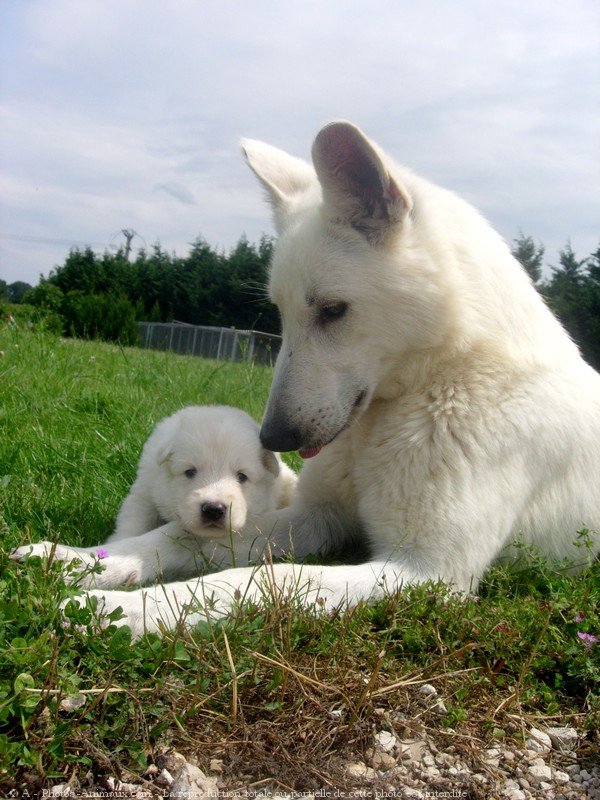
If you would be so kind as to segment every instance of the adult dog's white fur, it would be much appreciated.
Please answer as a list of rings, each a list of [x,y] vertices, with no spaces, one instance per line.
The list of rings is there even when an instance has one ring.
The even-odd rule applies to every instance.
[[[297,476],[276,454],[261,446],[257,423],[242,410],[225,406],[191,406],[183,409],[158,423],[143,448],[135,481],[119,512],[114,532],[101,547],[78,548],[46,542],[18,547],[11,556],[17,560],[32,555],[49,556],[65,561],[78,561],[86,570],[82,580],[85,585],[108,588],[123,584],[144,583],[151,580],[180,578],[238,564],[247,565],[251,559],[262,556],[266,541],[255,524],[267,513],[291,503]],[[101,572],[89,572],[89,566],[101,566]]]
[[[271,201],[279,235],[272,266],[270,292],[282,315],[283,340],[260,437],[271,450],[300,449],[309,459],[301,472],[296,501],[289,507],[262,519],[261,526],[281,551],[291,549],[299,560],[308,552],[334,550],[350,537],[366,537],[373,559],[361,565],[320,567],[287,563],[224,571],[198,580],[133,593],[95,592],[109,611],[120,605],[135,633],[177,623],[178,609],[196,599],[187,621],[228,612],[237,596],[260,600],[264,592],[293,591],[307,604],[319,597],[324,608],[377,596],[402,584],[442,579],[459,590],[474,590],[484,571],[519,538],[549,557],[579,562],[598,552],[600,520],[600,376],[583,361],[571,340],[545,305],[503,241],[470,205],[397,165],[352,124],[341,122],[324,127],[313,145],[313,167],[263,143],[245,141],[244,153]],[[591,548],[577,548],[577,532],[589,528]]]

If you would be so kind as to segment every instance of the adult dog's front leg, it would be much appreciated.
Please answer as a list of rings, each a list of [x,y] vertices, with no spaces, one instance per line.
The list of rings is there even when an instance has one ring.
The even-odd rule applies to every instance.
[[[107,616],[121,607],[124,616],[116,624],[130,626],[134,637],[163,629],[172,630],[180,624],[191,627],[201,622],[219,619],[230,613],[239,603],[250,602],[261,605],[288,599],[303,606],[313,605],[321,611],[328,611],[364,600],[375,599],[396,590],[403,584],[418,581],[420,576],[392,563],[372,562],[366,564],[347,566],[322,566],[291,564],[271,564],[253,568],[230,569],[195,580],[150,587],[130,592],[91,590],[75,600],[84,604],[88,598],[96,597],[98,614]]]

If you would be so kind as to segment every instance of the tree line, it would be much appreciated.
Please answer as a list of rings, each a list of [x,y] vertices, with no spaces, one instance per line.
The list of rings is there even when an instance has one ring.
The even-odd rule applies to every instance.
[[[551,266],[551,275],[549,279],[542,279],[542,264],[545,250],[543,244],[536,244],[532,238],[521,233],[513,243],[512,252],[529,274],[536,287],[551,309],[560,320],[578,346],[585,360],[600,372],[600,245],[590,256],[578,260],[569,242],[559,253],[559,266]]]
[[[135,344],[137,340],[137,321],[176,321],[193,324],[230,327],[279,333],[278,313],[266,296],[268,269],[274,241],[265,235],[257,245],[249,243],[244,236],[228,253],[215,250],[201,238],[197,239],[186,256],[171,255],[156,244],[148,251],[142,250],[131,262],[123,252],[96,254],[89,248],[71,250],[62,265],[58,266],[33,289],[21,281],[9,286],[0,281],[0,298],[32,305],[44,316],[46,325],[61,334]],[[558,264],[550,268],[550,277],[543,278],[544,246],[521,232],[512,244],[512,253],[519,260],[548,304],[565,326],[589,363],[600,370],[600,247],[588,257],[579,260],[568,243],[559,254]]]
[[[63,265],[57,267],[34,288],[25,294],[24,301],[53,315],[53,328],[60,328],[63,334],[132,344],[137,341],[136,321],[177,322],[279,333],[278,312],[268,300],[265,287],[274,240],[265,236],[256,246],[243,237],[229,253],[216,251],[200,238],[193,243],[188,254],[183,257],[168,253],[157,243],[149,251],[141,250],[135,259],[129,261],[124,252],[96,254],[89,248],[71,250]]]

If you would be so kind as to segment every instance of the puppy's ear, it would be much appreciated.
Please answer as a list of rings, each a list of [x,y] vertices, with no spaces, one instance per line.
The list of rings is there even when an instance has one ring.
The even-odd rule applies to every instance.
[[[157,451],[156,457],[158,465],[163,465],[171,459],[173,455],[173,447],[171,443],[169,443]]]
[[[282,232],[293,209],[297,196],[318,185],[314,169],[307,162],[289,155],[283,151],[259,141],[244,138],[241,142],[242,151],[248,164],[266,190],[273,210],[275,225],[279,234]]]
[[[279,456],[275,453],[262,447],[261,459],[265,468],[276,477],[278,477],[280,472],[280,465]]]
[[[312,150],[313,162],[322,187],[325,209],[332,217],[352,226],[371,240],[381,239],[394,225],[402,220],[412,207],[412,201],[406,190],[395,181],[388,170],[382,153],[357,127],[348,122],[335,122],[323,128],[316,137]]]

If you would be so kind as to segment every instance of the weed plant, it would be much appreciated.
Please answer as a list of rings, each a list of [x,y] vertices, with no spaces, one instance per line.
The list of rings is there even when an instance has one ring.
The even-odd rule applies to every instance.
[[[218,363],[174,355],[58,338],[20,328],[0,331],[0,372],[0,796],[25,785],[39,792],[52,783],[93,773],[142,778],[159,745],[194,753],[204,768],[213,757],[224,761],[224,783],[243,773],[250,780],[276,774],[286,787],[304,791],[322,785],[323,775],[333,775],[336,754],[366,747],[374,724],[403,725],[406,736],[423,725],[441,738],[478,743],[522,737],[528,724],[571,724],[586,730],[589,753],[597,747],[600,664],[600,570],[598,562],[575,578],[560,564],[548,565],[530,555],[529,564],[491,569],[477,597],[458,599],[438,585],[419,586],[377,602],[329,615],[297,607],[293,600],[240,608],[224,623],[131,641],[129,630],[112,624],[99,629],[89,609],[80,609],[65,621],[58,605],[74,589],[65,585],[60,566],[33,558],[16,564],[7,557],[14,546],[43,538],[87,546],[102,542],[110,532],[118,509],[133,479],[141,447],[156,421],[185,405],[223,403],[240,406],[259,420],[272,378],[268,369],[250,364]],[[424,680],[434,684],[445,701],[446,714],[433,718],[419,703],[417,688]]]

